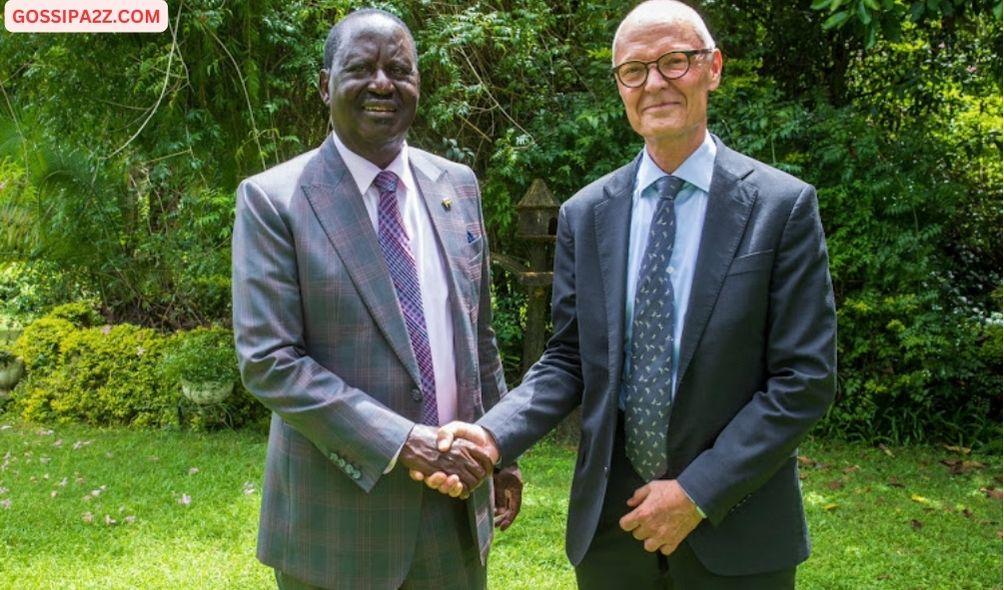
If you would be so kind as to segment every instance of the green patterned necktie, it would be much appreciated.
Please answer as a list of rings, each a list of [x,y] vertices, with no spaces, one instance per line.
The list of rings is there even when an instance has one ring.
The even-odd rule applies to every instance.
[[[625,383],[625,410],[626,454],[638,474],[647,482],[664,475],[667,470],[667,447],[668,421],[672,392],[672,361],[674,333],[674,295],[670,264],[675,236],[675,220],[674,199],[685,181],[674,176],[663,176],[653,184],[659,196],[659,202],[650,227],[647,246],[642,261],[635,296],[630,357],[631,367]]]

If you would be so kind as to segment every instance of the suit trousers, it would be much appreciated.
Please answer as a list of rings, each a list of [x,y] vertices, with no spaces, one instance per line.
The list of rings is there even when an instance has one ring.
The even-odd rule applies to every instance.
[[[487,568],[481,563],[477,543],[472,536],[466,502],[444,495],[423,486],[420,528],[410,569],[399,590],[485,590],[487,583]],[[275,570],[278,590],[323,590],[323,587],[309,585],[282,571]]]
[[[708,571],[701,563],[685,539],[670,556],[645,551],[641,542],[619,527],[619,520],[631,510],[625,502],[645,483],[633,468],[624,451],[623,413],[619,413],[618,425],[611,457],[611,473],[597,530],[582,561],[575,569],[579,590],[609,590],[625,588],[645,590],[789,590],[794,588],[795,568],[749,576],[721,576]]]

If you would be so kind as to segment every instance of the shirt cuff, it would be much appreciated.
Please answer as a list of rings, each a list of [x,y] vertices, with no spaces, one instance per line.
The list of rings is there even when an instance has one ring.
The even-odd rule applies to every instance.
[[[695,507],[697,512],[702,519],[708,518],[705,512],[693,499],[690,493],[681,485],[681,489],[687,497]]]

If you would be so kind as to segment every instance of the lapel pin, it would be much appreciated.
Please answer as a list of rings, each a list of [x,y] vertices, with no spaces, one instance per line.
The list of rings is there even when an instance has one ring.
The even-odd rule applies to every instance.
[[[452,204],[452,200],[450,198],[446,198],[442,200],[441,204],[444,210],[449,211],[451,208]]]

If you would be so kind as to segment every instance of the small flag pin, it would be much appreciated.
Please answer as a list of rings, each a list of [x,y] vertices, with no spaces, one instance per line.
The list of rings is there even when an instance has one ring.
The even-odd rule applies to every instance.
[[[449,211],[451,208],[452,204],[452,200],[448,198],[446,198],[442,200],[441,204],[444,209],[444,210]]]

